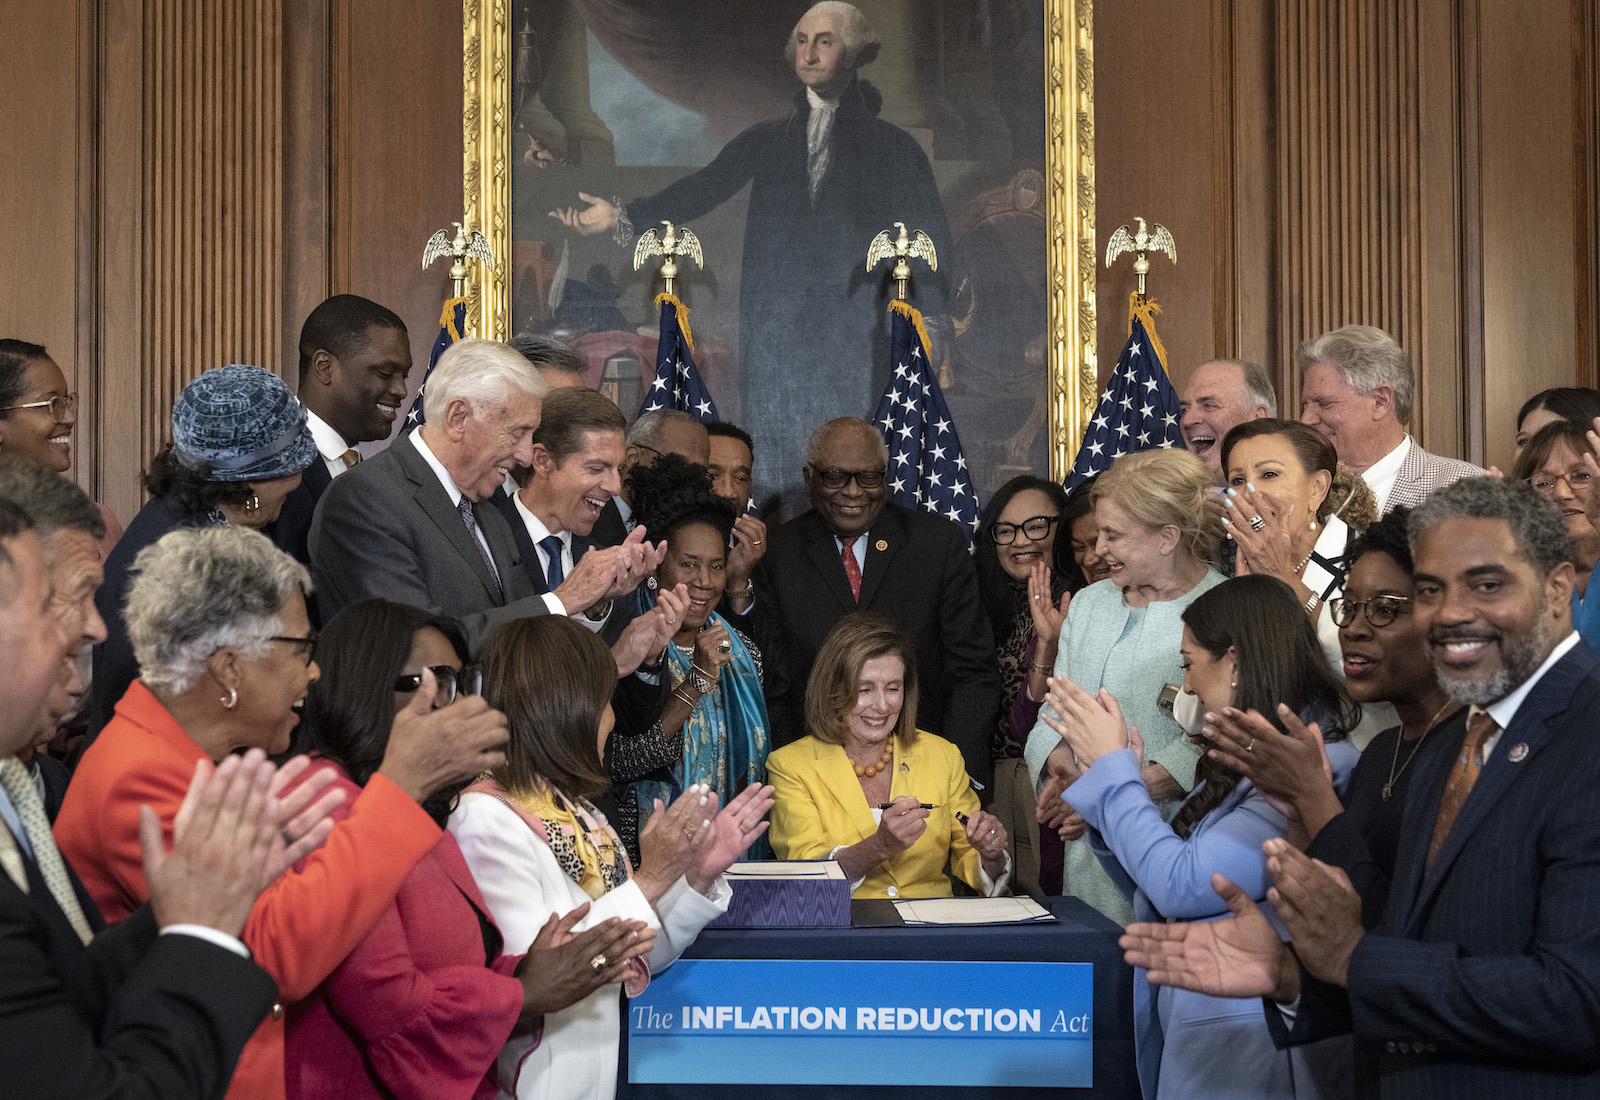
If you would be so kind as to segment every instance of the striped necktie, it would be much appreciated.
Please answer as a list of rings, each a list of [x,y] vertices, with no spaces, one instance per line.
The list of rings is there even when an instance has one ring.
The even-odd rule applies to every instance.
[[[52,835],[50,825],[41,800],[24,765],[13,756],[0,763],[0,784],[22,824],[36,864],[49,891],[84,944],[91,942],[93,934],[72,885],[64,863]]]

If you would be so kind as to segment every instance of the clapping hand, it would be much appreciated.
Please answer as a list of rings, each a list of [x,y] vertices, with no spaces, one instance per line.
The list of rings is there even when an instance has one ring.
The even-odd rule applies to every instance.
[[[1133,746],[1138,730],[1129,730],[1116,698],[1105,689],[1092,696],[1066,677],[1051,677],[1047,703],[1054,711],[1041,708],[1040,717],[1068,743],[1081,768],[1091,767],[1102,755]],[[1138,747],[1142,766],[1142,741]]]
[[[610,649],[617,666],[619,678],[629,676],[651,657],[661,652],[680,627],[690,604],[686,585],[680,584],[670,589],[663,588],[657,593],[655,606],[633,619]]]
[[[1238,574],[1255,573],[1276,576],[1291,583],[1296,580],[1290,526],[1294,511],[1293,505],[1282,515],[1273,503],[1249,484],[1241,489],[1230,488],[1224,496],[1225,515],[1224,520],[1225,529],[1239,547]]]
[[[1063,592],[1058,605],[1053,603],[1051,597],[1051,569],[1044,560],[1035,562],[1031,568],[1028,581],[1028,596],[1029,606],[1039,647],[1036,659],[1045,651],[1047,644],[1050,655],[1055,653],[1063,624],[1066,618],[1071,600],[1071,593]]]
[[[581,933],[573,934],[572,929],[591,911],[587,901],[563,916],[550,915],[514,972],[525,992],[520,1023],[529,1027],[537,1017],[574,1005],[603,985],[622,981],[628,976],[633,959],[648,955],[657,932],[642,922],[612,917]]]
[[[1275,883],[1268,891],[1268,898],[1289,931],[1300,961],[1313,976],[1340,987],[1346,986],[1349,958],[1364,935],[1361,900],[1344,871],[1308,857],[1280,838],[1271,838],[1262,847],[1267,856],[1266,866]]]
[[[652,906],[696,864],[718,809],[718,796],[702,783],[687,788],[669,807],[664,808],[661,799],[654,800],[655,810],[639,833],[641,865],[635,879]]]
[[[1314,723],[1307,727],[1289,707],[1280,704],[1277,712],[1287,734],[1281,733],[1255,709],[1245,714],[1230,706],[1219,713],[1209,713],[1202,733],[1216,745],[1206,753],[1251,781],[1285,818],[1296,818],[1313,805],[1325,808],[1331,806],[1331,814],[1316,813],[1315,829],[1306,823],[1312,836],[1330,816],[1341,810],[1332,782],[1332,768],[1319,727]]]
[[[1220,874],[1211,875],[1211,886],[1234,915],[1220,920],[1172,923],[1137,923],[1129,925],[1119,941],[1129,965],[1145,969],[1149,982],[1217,997],[1238,998],[1272,996],[1281,1003],[1291,1003],[1298,995],[1298,970],[1293,957],[1259,907],[1239,887]]]
[[[764,555],[767,543],[767,528],[765,523],[757,517],[748,513],[741,513],[735,521],[732,536],[732,545],[727,555],[726,572],[726,589],[731,592],[744,590],[756,565]]]
[[[732,799],[714,818],[688,875],[689,885],[704,896],[709,894],[717,878],[745,853],[753,842],[767,830],[768,822],[762,820],[773,805],[773,786],[753,783]]]

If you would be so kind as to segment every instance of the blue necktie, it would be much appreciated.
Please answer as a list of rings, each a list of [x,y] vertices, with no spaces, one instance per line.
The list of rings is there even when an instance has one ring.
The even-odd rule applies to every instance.
[[[548,560],[546,571],[548,592],[554,592],[564,580],[563,557],[563,543],[558,535],[550,535],[540,541],[539,545],[546,553]]]

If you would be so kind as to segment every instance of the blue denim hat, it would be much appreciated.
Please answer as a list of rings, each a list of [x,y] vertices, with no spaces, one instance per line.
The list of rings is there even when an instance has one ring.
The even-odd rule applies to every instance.
[[[243,482],[274,479],[303,471],[319,454],[307,423],[306,411],[278,375],[256,366],[236,364],[205,371],[179,393],[170,417],[175,455],[191,467],[207,466],[212,481]]]

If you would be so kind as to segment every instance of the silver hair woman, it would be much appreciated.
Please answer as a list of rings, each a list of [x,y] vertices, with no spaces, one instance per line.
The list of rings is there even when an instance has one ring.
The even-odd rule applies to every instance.
[[[148,706],[159,706],[215,762],[240,747],[260,747],[272,754],[286,751],[298,718],[294,711],[318,673],[310,657],[314,640],[304,600],[312,585],[307,570],[260,533],[229,526],[174,531],[138,554],[124,615]],[[114,719],[102,736],[110,736],[118,723]]]

